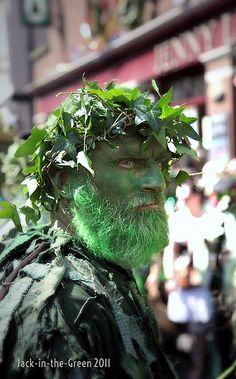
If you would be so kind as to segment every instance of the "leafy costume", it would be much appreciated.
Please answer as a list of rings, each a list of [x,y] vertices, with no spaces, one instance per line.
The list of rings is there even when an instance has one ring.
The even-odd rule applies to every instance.
[[[21,269],[1,303],[0,312],[0,351],[1,363],[0,367],[1,377],[5,379],[22,378],[114,378],[176,378],[174,373],[161,349],[156,322],[151,316],[138,293],[131,273],[113,264],[98,259],[89,254],[85,247],[76,245],[72,237],[56,229],[45,226],[30,229],[27,234],[21,234],[3,249],[1,256],[1,282],[4,283],[6,277],[20,261],[34,252],[43,241],[48,242],[38,256]],[[80,368],[70,366],[79,361],[86,364],[90,361],[92,366]],[[19,367],[22,361],[30,361],[34,367]],[[58,368],[59,363],[64,366]]]

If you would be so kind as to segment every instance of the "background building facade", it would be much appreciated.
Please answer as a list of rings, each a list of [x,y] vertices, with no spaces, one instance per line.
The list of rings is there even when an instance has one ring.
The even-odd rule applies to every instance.
[[[235,74],[236,18],[236,5],[234,0],[151,0],[53,0],[49,1],[37,0],[10,0],[11,10],[8,16],[10,29],[14,23],[15,27],[9,34],[9,41],[12,52],[12,75],[15,83],[20,82],[13,95],[13,99],[22,105],[24,99],[27,103],[29,115],[32,100],[32,120],[25,123],[25,130],[29,130],[33,123],[39,125],[45,121],[49,113],[64,99],[66,95],[55,96],[61,92],[70,92],[80,87],[82,73],[89,80],[98,80],[101,84],[112,79],[130,86],[139,85],[146,89],[150,88],[151,78],[155,78],[162,92],[166,91],[170,86],[174,86],[174,100],[176,104],[187,104],[189,113],[199,117],[198,129],[203,138],[203,145],[207,150],[208,159],[229,158],[236,155],[236,143],[235,130],[236,126],[235,101],[236,82]],[[24,49],[18,52],[18,39],[24,41]]]

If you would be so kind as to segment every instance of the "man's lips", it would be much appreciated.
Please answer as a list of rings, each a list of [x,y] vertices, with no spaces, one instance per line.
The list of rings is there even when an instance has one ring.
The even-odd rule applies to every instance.
[[[146,204],[140,205],[135,208],[139,209],[154,209],[159,208],[159,205],[156,203],[152,203],[150,204]]]

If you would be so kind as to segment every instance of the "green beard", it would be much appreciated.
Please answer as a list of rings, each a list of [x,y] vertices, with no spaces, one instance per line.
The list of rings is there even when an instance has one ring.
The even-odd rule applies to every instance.
[[[167,217],[164,208],[165,199],[163,194],[144,194],[138,198],[127,201],[118,197],[118,195],[112,199],[106,191],[98,191],[94,184],[88,183],[75,191],[74,198],[75,206],[72,210],[73,218],[72,222],[75,228],[77,239],[85,243],[94,256],[102,258],[115,263],[125,268],[134,268],[148,262],[153,254],[158,253],[168,244],[168,230]],[[141,204],[149,204],[154,202],[159,204],[161,208],[155,209],[134,209]],[[117,199],[115,203],[114,199]]]

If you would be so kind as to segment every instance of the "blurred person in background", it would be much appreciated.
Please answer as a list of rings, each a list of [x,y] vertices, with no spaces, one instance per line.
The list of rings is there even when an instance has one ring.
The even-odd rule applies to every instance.
[[[173,323],[174,328],[168,327],[176,341],[175,350],[169,345],[172,351],[173,359],[176,363],[176,367],[181,379],[198,379],[215,378],[220,372],[220,365],[218,361],[218,354],[210,340],[213,331],[212,326],[214,319],[214,303],[209,288],[214,271],[207,241],[212,241],[223,235],[222,220],[219,213],[210,213],[205,210],[206,199],[203,190],[191,179],[176,190],[176,212],[169,216],[170,234],[170,245],[164,250],[163,263],[163,268],[166,279],[164,289],[167,307],[166,311],[168,319]],[[211,360],[210,367],[205,363],[210,354]]]
[[[216,241],[217,258],[218,270],[221,274],[221,280],[217,298],[219,306],[218,309],[218,322],[219,326],[217,335],[218,339],[218,344],[221,355],[221,361],[222,369],[227,370],[233,363],[235,372],[236,370],[236,284],[236,158],[232,158],[225,166],[218,181],[214,187],[214,194],[217,200],[216,206],[222,211],[224,234],[220,241]],[[235,374],[231,373],[228,377],[233,378]],[[225,339],[227,339],[227,343],[225,345]]]

